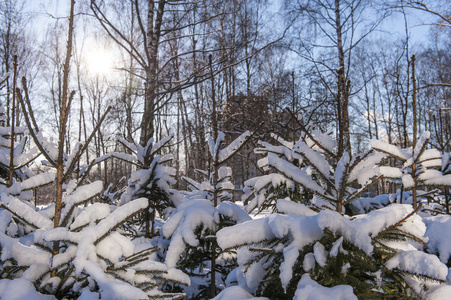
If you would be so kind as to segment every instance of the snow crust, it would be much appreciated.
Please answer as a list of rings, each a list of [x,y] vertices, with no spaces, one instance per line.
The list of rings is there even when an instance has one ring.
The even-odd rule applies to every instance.
[[[330,288],[324,287],[318,284],[316,281],[312,280],[308,274],[304,274],[299,282],[295,295],[293,300],[328,300],[332,299],[337,300],[357,300],[358,298],[354,295],[352,286],[342,285],[337,286]]]
[[[34,287],[32,283],[28,280],[21,278],[11,280],[5,279],[0,280],[0,298],[4,300],[25,300],[23,299],[32,300],[49,300],[58,299],[51,295],[44,295],[37,292]]]
[[[409,251],[404,251],[397,254],[385,263],[388,269],[392,269],[397,268],[401,270],[406,271],[412,274],[425,275],[430,277],[439,279],[445,281],[448,274],[448,270],[447,266],[440,261],[437,256],[426,253],[422,251],[414,250]]]
[[[268,298],[264,297],[254,297],[244,289],[242,287],[238,286],[233,286],[225,289],[214,298],[211,300],[242,300],[246,299],[263,300],[269,300]]]
[[[427,244],[429,253],[437,254],[439,257],[441,262],[446,264],[449,260],[451,256],[451,238],[444,238],[443,233],[451,233],[451,216],[447,215],[441,215],[432,217],[424,218],[423,219],[427,227],[427,229],[425,234],[428,238],[428,242]]]
[[[320,212],[318,221],[319,227],[323,230],[326,228],[337,234],[342,235],[347,240],[351,242],[368,254],[370,255],[374,249],[370,238],[375,236],[384,229],[394,224],[406,216],[412,211],[412,207],[409,205],[395,204],[388,207],[373,211],[352,221],[342,216],[336,212],[325,210]],[[423,236],[426,230],[426,227],[419,217],[412,217],[411,223],[412,225],[405,229],[407,232],[421,236]]]

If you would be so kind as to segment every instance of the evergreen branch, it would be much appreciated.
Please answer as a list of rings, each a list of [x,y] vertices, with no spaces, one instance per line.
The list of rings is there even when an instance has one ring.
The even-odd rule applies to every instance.
[[[124,260],[131,260],[142,255],[147,255],[155,252],[159,250],[158,246],[153,246],[155,247],[148,248],[133,254],[129,256],[124,258]],[[149,253],[145,253],[148,251],[149,251]]]
[[[356,157],[354,162],[351,166],[349,170],[349,173],[351,173],[356,166],[361,162],[365,160],[368,156],[374,152],[374,149],[370,149],[370,150],[366,152],[363,156],[358,156]]]
[[[33,245],[40,249],[45,251],[49,253],[51,253],[54,251],[49,247],[45,246],[39,243],[34,243]]]
[[[274,254],[277,253],[273,250],[269,249],[263,249],[253,248],[249,248],[249,251],[253,252],[257,252],[270,254]]]
[[[431,157],[433,158],[428,158],[424,160],[418,161],[418,164],[423,164],[425,162],[432,161],[436,160],[440,162],[435,166],[437,167],[441,167],[441,158],[439,157]]]
[[[165,281],[169,281],[173,283],[182,285],[187,286],[188,286],[187,284],[177,280],[165,277],[157,276],[154,277],[157,279],[163,280]]]
[[[311,162],[303,152],[299,152],[296,148],[294,151],[294,153],[300,154],[306,162],[306,164],[313,168],[316,172],[326,183],[329,186],[334,190],[336,191],[335,185],[330,180],[330,178],[326,177],[326,175],[322,173],[316,165]]]
[[[371,182],[370,184],[359,190],[357,190],[353,193],[347,197],[346,201],[343,202],[343,205],[345,205],[349,203],[357,198],[364,192],[369,189],[369,188],[375,184],[385,176],[381,175],[377,178],[377,179]]]
[[[310,140],[316,144],[319,148],[328,154],[333,158],[336,158],[336,155],[332,152],[330,151],[326,148],[311,135],[304,124],[299,120],[289,108],[284,109],[289,112],[289,113],[292,117],[301,128],[302,131],[308,136]]]
[[[143,257],[145,258],[137,259],[126,264],[120,266],[120,267],[114,269],[119,270],[125,270],[125,269],[136,265],[140,263],[140,262],[147,261],[148,259],[148,257]]]
[[[41,153],[39,153],[37,154],[30,159],[25,162],[22,162],[24,163],[17,165],[15,168],[14,166],[14,170],[18,170],[26,166],[32,162],[37,158],[39,157]]]
[[[35,121],[36,123],[33,112],[29,103],[29,98],[27,101],[27,106],[29,106],[29,111],[27,112],[22,96],[19,89],[17,89],[16,93],[20,103],[21,103],[22,109],[27,126],[34,141],[37,147],[47,160],[52,166],[56,166],[56,163],[54,161],[47,152],[39,141],[39,140],[36,135],[37,130],[35,131],[32,126],[30,122],[30,117],[34,125]],[[27,91],[25,89],[25,95],[27,95]],[[24,84],[27,84],[26,83],[23,77]]]
[[[3,204],[0,204],[0,208],[2,208],[8,211],[12,214],[13,214],[15,218],[16,218],[22,223],[31,227],[36,230],[37,229],[39,229],[39,227],[28,221],[23,217],[18,214],[14,211],[9,208]]]
[[[136,145],[134,145],[134,143],[135,142],[128,142],[128,141],[124,139],[123,141],[122,138],[118,137],[117,138],[117,142],[119,142],[121,144],[127,149],[131,152],[136,155],[137,154],[136,149],[132,149],[127,143],[133,144],[135,147]]]
[[[433,282],[442,284],[446,283],[446,280],[444,280],[436,278],[431,277],[427,275],[414,273],[409,271],[398,268],[395,268],[405,274],[410,276],[419,278],[425,280],[427,280]]]
[[[147,282],[142,282],[136,285],[136,287],[142,289],[144,291],[146,291],[160,286],[164,284],[161,282],[156,283],[149,281],[145,281]]]
[[[72,265],[66,274],[63,278],[58,285],[55,293],[58,294],[58,293],[73,271],[75,267],[76,266]]]
[[[166,274],[169,272],[165,271],[157,270],[153,270],[147,269],[149,270],[137,270],[136,269],[135,274],[150,275]],[[145,261],[149,259],[145,259],[141,261]]]
[[[406,160],[406,159],[392,153],[377,147],[374,147],[373,145],[372,149],[374,149],[378,151],[386,154],[390,156],[398,159],[402,162],[404,163]]]
[[[390,226],[383,230],[384,231],[386,231],[394,229],[403,223],[409,218],[415,214],[421,209],[422,205],[422,203],[420,202],[417,208],[410,213],[405,217],[396,223]]]
[[[129,219],[138,214],[144,211],[144,209],[142,209],[140,210],[135,212],[125,218],[114,226],[107,232],[100,237],[95,240],[94,243],[95,246],[102,240],[112,232],[114,231],[125,222]]]
[[[130,160],[125,159],[122,157],[118,155],[116,154],[118,153],[112,153],[110,154],[109,154],[111,158],[119,159],[119,160],[129,163],[138,167],[139,168],[143,168],[143,167],[138,161],[138,163],[130,161]]]
[[[97,164],[96,160],[94,159],[93,159],[90,164],[89,164],[87,169],[85,171],[81,178],[78,180],[77,185],[76,187],[78,188],[84,181],[87,177],[92,167]]]
[[[418,242],[419,243],[425,245],[426,243],[426,241],[412,234],[402,230],[398,228],[395,228],[394,231],[396,231],[400,233],[405,237]]]
[[[225,163],[239,151],[251,138],[255,135],[256,131],[252,131],[249,136],[245,138],[245,140],[241,143],[237,149],[235,149],[233,153],[225,158],[226,159],[218,160],[217,165],[223,164]],[[258,129],[264,122],[263,120],[262,123],[261,121],[257,127]],[[219,150],[217,155],[219,155]]]
[[[69,221],[72,216],[73,210],[74,210],[76,206],[82,205],[86,203],[92,199],[100,195],[100,192],[84,200],[79,202],[75,202],[69,209],[62,220],[60,224],[60,227],[65,227],[67,226]]]
[[[424,142],[418,154],[413,153],[413,155],[417,155],[416,159],[415,159],[414,163],[419,163],[418,160],[419,160],[421,156],[424,152],[425,151],[430,139],[428,137]],[[414,148],[413,150],[415,150]]]

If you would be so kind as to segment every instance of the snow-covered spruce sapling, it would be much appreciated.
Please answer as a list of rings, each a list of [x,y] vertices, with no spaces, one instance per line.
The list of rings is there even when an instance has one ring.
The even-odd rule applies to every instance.
[[[189,278],[180,271],[168,268],[163,264],[156,261],[155,249],[149,241],[137,239],[133,241],[122,235],[116,230],[123,222],[144,210],[147,206],[147,199],[143,198],[134,200],[118,208],[112,207],[108,204],[96,203],[86,207],[82,205],[101,193],[103,186],[101,180],[72,190],[77,185],[72,181],[63,199],[64,206],[61,216],[61,223],[59,227],[53,228],[54,209],[50,208],[37,212],[11,196],[2,196],[2,204],[14,211],[18,219],[27,229],[27,234],[20,238],[13,238],[5,234],[9,227],[3,228],[0,234],[0,242],[2,246],[2,260],[7,268],[2,268],[2,274],[13,280],[19,278],[32,282],[38,291],[47,294],[52,294],[59,298],[76,297],[85,294],[95,294],[103,299],[141,299],[152,297],[159,299],[173,299],[180,298],[182,294],[164,294],[157,288],[162,282],[171,281],[182,284],[189,284]],[[51,246],[57,241],[59,245],[59,253],[53,256]],[[16,272],[11,272],[14,267]]]
[[[277,199],[289,197],[293,201],[303,203],[309,202],[313,196],[309,190],[305,189],[294,181],[278,172],[271,173],[249,179],[245,181],[243,191],[242,200],[246,206],[247,213],[257,208],[258,211],[267,210],[275,210]],[[266,142],[258,141],[262,147],[254,149],[254,153],[267,155],[256,163],[263,171],[267,172],[272,170],[267,161],[269,153],[270,153],[288,161],[299,168],[303,167],[303,161],[293,157],[293,151],[301,140],[311,145],[313,145],[303,131],[299,139],[296,143],[287,141],[280,137],[274,134],[270,135],[281,145],[275,146]]]
[[[266,157],[259,162],[260,166],[267,169],[271,169],[277,172],[267,180],[263,177],[253,183],[251,191],[255,197],[248,205],[248,212],[255,207],[265,203],[267,197],[275,201],[274,194],[266,192],[270,186],[274,187],[283,183],[287,186],[293,186],[298,185],[310,193],[313,199],[306,199],[308,204],[312,204],[318,208],[325,206],[344,214],[345,205],[350,209],[347,213],[355,213],[359,211],[358,206],[353,206],[352,201],[358,200],[361,194],[381,178],[377,165],[386,155],[370,150],[351,157],[347,151],[339,158],[335,153],[336,143],[329,136],[313,130],[312,133],[304,132],[299,140],[291,149],[285,146],[273,146],[267,143],[261,143],[265,147],[256,149],[256,152],[267,153]],[[246,190],[244,197],[248,194]]]
[[[451,175],[441,172],[442,164],[442,158],[438,149],[427,149],[430,137],[430,131],[425,131],[416,142],[414,147],[403,149],[393,145],[377,140],[371,140],[370,143],[373,149],[386,154],[399,160],[402,164],[401,168],[385,166],[381,166],[380,170],[384,177],[400,179],[402,184],[401,190],[412,190],[412,204],[415,209],[418,205],[419,188],[451,186]]]
[[[119,159],[129,163],[136,167],[136,171],[131,174],[128,184],[124,192],[121,196],[118,204],[123,205],[134,199],[143,197],[148,199],[148,207],[136,220],[138,227],[145,228],[145,237],[151,237],[155,236],[155,224],[157,213],[162,217],[169,214],[171,210],[180,204],[185,199],[175,190],[171,189],[171,185],[175,183],[175,169],[166,164],[173,160],[173,155],[169,153],[163,155],[162,150],[172,139],[174,135],[170,135],[155,143],[152,137],[148,142],[145,147],[133,142],[129,142],[122,138],[118,137],[118,141],[131,153],[111,153],[103,156],[96,161],[102,161],[109,158]]]
[[[196,170],[204,176],[204,181],[200,182],[190,178],[184,177],[183,179],[188,182],[191,191],[185,193],[186,200],[175,209],[168,220],[162,227],[163,236],[170,240],[166,254],[166,264],[170,267],[177,267],[191,275],[192,286],[186,290],[190,299],[205,299],[211,296],[212,285],[216,291],[230,270],[230,260],[234,258],[230,253],[222,252],[217,246],[215,234],[220,228],[249,220],[251,219],[244,210],[236,204],[229,201],[232,197],[231,192],[235,188],[231,180],[231,168],[220,165],[226,162],[233,154],[237,152],[240,148],[251,135],[249,132],[245,132],[229,145],[222,149],[221,144],[224,139],[224,134],[220,132],[217,139],[209,138],[211,168],[206,171]]]
[[[360,299],[399,295],[413,297],[423,294],[428,285],[445,281],[448,271],[446,265],[440,262],[437,257],[423,252],[425,225],[410,205],[393,205],[351,218],[330,210],[323,210],[317,213],[302,204],[280,199],[277,203],[277,210],[283,214],[277,213],[220,230],[217,234],[217,240],[220,247],[225,250],[233,248],[237,250],[239,267],[230,274],[226,282],[228,287],[237,285],[256,296],[264,296],[270,299],[292,299],[296,293],[305,293],[309,289],[301,282],[307,274],[311,280],[325,287],[350,286],[356,296]]]
[[[78,169],[78,162],[86,147],[78,143],[70,155],[59,151],[61,146],[47,141],[37,129],[33,133],[33,137],[47,160],[47,164],[58,167],[60,157],[61,159],[62,179],[56,183],[61,187],[62,195],[60,210],[56,210],[56,204],[38,212],[19,206],[18,200],[11,196],[2,196],[2,204],[17,215],[17,219],[27,228],[26,235],[19,239],[3,235],[2,246],[5,250],[2,254],[2,260],[15,266],[20,272],[7,274],[10,280],[24,279],[33,284],[39,292],[54,295],[59,298],[68,297],[77,297],[84,294],[91,294],[95,297],[114,299],[141,299],[149,297],[169,299],[181,298],[182,294],[164,294],[159,287],[163,283],[169,281],[184,284],[189,284],[189,278],[178,270],[170,269],[156,260],[156,250],[148,240],[130,240],[117,230],[125,221],[142,212],[148,206],[148,200],[144,198],[133,200],[119,208],[105,204],[98,203],[85,207],[87,203],[102,192],[103,183],[99,181],[86,185],[82,185],[86,177],[86,172],[99,161],[95,160],[89,165]],[[65,183],[75,171],[76,178]],[[34,116],[30,112],[28,125]],[[24,256],[34,258],[23,261]]]

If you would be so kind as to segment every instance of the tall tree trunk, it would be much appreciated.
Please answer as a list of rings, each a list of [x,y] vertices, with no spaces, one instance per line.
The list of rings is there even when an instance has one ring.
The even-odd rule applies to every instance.
[[[70,61],[72,50],[72,44],[74,21],[74,10],[75,0],[71,0],[67,46],[66,55],[63,72],[63,83],[59,123],[58,157],[56,164],[57,175],[55,208],[54,227],[56,228],[60,226],[60,222],[62,206],[63,184],[64,155],[63,151],[66,132],[66,124],[69,111],[68,110],[70,106],[70,100],[68,97],[68,85],[70,66]],[[53,257],[59,253],[59,242],[53,242]],[[69,97],[72,98],[73,94]]]
[[[343,47],[342,28],[340,13],[340,0],[335,0],[335,21],[337,40],[337,46],[339,63],[339,67],[337,71],[338,75],[338,86],[337,97],[338,127],[339,133],[338,158],[346,151],[351,151],[350,142],[349,122],[348,109],[349,92],[349,87],[346,81],[345,70],[344,51]]]
[[[157,100],[158,67],[159,68],[157,57],[158,55],[159,43],[161,32],[161,28],[164,12],[165,0],[159,0],[154,26],[155,0],[148,0],[147,38],[146,53],[149,61],[146,70],[145,94],[144,113],[141,125],[141,135],[140,142],[142,146],[145,146],[147,142],[154,134],[155,130],[154,126],[155,112],[155,107]]]

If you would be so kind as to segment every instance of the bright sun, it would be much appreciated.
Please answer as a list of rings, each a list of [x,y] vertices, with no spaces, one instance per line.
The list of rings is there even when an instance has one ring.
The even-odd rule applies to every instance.
[[[113,57],[112,53],[107,50],[103,49],[97,49],[99,48],[88,51],[86,62],[87,60],[87,68],[89,73],[94,76],[107,75],[112,72],[113,66]]]

